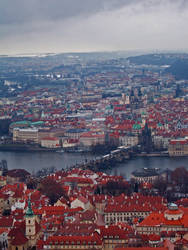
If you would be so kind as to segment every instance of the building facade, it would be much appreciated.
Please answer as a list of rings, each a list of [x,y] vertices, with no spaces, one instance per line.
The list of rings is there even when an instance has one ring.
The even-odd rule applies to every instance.
[[[186,138],[174,140],[171,140],[169,144],[168,151],[170,156],[188,156],[188,139],[186,136]]]
[[[31,143],[38,144],[38,129],[34,128],[30,128],[24,129],[17,128],[13,129],[13,142],[18,143]]]

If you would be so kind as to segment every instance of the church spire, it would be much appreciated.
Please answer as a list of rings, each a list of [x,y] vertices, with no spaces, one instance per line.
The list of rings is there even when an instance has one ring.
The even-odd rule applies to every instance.
[[[32,209],[31,204],[30,197],[28,200],[28,206],[25,216],[28,217],[33,217],[34,215],[34,213]]]

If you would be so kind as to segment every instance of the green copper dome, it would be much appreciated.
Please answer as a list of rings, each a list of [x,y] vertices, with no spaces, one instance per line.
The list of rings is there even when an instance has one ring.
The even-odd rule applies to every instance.
[[[31,203],[29,198],[28,203],[28,208],[25,215],[27,217],[33,217],[34,215],[33,211],[31,207]]]
[[[141,128],[140,124],[134,124],[132,128],[135,130],[140,130]]]

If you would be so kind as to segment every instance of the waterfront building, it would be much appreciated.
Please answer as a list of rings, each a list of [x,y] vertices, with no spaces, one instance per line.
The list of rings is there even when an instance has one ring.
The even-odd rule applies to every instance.
[[[15,127],[16,128],[28,128],[30,126],[30,122],[28,121],[17,121],[19,122],[14,122],[10,124],[9,129],[9,133],[12,134]]]
[[[39,129],[38,134],[38,142],[41,143],[41,141],[43,138],[52,137],[58,137],[56,138],[63,137],[64,135],[64,128],[54,128],[46,127],[45,129],[43,128],[44,129]]]
[[[180,139],[178,139],[174,140],[176,139],[170,141],[169,145],[168,150],[170,156],[188,156],[188,137]]]
[[[121,136],[119,137],[120,145],[123,146],[135,146],[139,143],[139,139],[137,135],[124,135],[126,136]]]
[[[18,128],[14,128],[13,131],[13,142],[18,143],[31,143],[38,144],[38,129],[34,128],[26,128],[22,129]]]
[[[80,140],[80,144],[84,146],[85,147],[89,147],[94,146],[100,144],[104,144],[105,142],[105,134],[103,133],[97,133],[90,131],[91,132],[86,132],[81,135]]]
[[[79,146],[79,140],[77,139],[73,139],[69,138],[71,139],[66,139],[62,140],[62,147],[66,150],[73,149]]]
[[[153,183],[158,179],[160,174],[159,173],[159,169],[151,168],[144,168],[141,170],[137,170],[133,172],[132,171],[131,177],[135,182],[140,183]]]
[[[55,148],[59,148],[60,146],[60,139],[56,137],[47,137],[42,139],[41,140],[41,146],[47,148],[53,148],[51,149]]]
[[[70,139],[79,139],[82,134],[82,133],[86,131],[85,129],[80,129],[70,128],[72,129],[68,129],[67,132],[66,130],[64,136]]]
[[[169,133],[170,134],[166,133],[168,134],[159,133],[159,135],[157,134],[153,136],[153,140],[154,148],[158,150],[167,150],[169,145],[170,139],[171,141],[171,136],[173,136]]]

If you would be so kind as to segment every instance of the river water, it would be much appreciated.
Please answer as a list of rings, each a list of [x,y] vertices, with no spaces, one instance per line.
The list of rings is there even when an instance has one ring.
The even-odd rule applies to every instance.
[[[12,169],[19,168],[25,169],[31,173],[35,173],[40,169],[49,167],[54,166],[58,169],[65,169],[79,163],[85,162],[87,160],[94,159],[98,156],[87,153],[68,153],[46,152],[0,152],[0,161],[4,159],[7,160],[8,169]],[[129,178],[132,171],[146,167],[158,168],[163,169],[167,169],[167,168],[172,170],[178,167],[185,166],[188,170],[188,157],[177,158],[161,157],[136,157],[138,158],[130,159],[123,163],[117,164],[115,168],[107,171],[107,173],[115,175],[122,175],[127,178]]]

